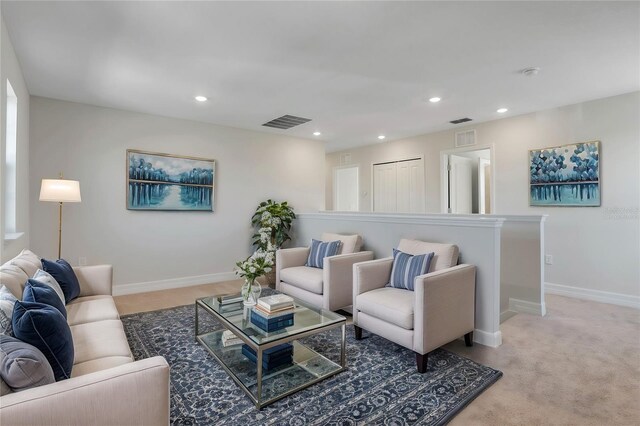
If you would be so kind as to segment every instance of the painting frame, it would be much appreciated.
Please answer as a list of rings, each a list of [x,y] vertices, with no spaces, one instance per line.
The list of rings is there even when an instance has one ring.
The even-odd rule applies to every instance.
[[[529,170],[529,206],[534,207],[600,207],[602,203],[601,198],[601,140],[590,140],[583,142],[579,142],[529,150],[528,154]]]
[[[127,210],[138,211],[215,212],[215,181],[216,163],[215,159],[133,149],[127,149],[125,159],[126,193],[125,203]]]

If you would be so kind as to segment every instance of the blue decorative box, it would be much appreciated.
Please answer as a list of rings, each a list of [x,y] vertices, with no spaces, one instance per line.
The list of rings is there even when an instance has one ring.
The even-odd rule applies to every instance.
[[[266,372],[280,366],[290,364],[293,362],[293,348],[291,344],[284,344],[265,350],[263,353],[262,368]],[[257,363],[257,357],[255,352],[248,345],[242,345],[242,352],[253,364]],[[276,351],[272,350],[276,349]]]

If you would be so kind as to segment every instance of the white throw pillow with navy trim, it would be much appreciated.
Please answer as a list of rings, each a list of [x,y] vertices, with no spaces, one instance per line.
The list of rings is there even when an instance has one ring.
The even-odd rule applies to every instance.
[[[323,242],[318,240],[312,239],[311,244],[309,255],[305,266],[313,267],[322,269],[323,267],[325,257],[333,256],[337,254],[341,245],[341,241],[339,240],[327,242]]]
[[[386,286],[413,291],[414,287],[415,277],[426,274],[429,269],[431,261],[434,256],[433,252],[415,256],[408,254],[393,248],[393,262],[390,283]]]

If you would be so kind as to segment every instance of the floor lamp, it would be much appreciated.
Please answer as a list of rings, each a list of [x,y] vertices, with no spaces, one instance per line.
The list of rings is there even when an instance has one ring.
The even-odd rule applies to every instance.
[[[59,218],[58,241],[58,258],[61,258],[61,246],[62,224],[62,207],[64,202],[81,202],[81,198],[79,181],[62,179],[62,175],[59,179],[42,179],[39,201],[55,202],[59,202]]]

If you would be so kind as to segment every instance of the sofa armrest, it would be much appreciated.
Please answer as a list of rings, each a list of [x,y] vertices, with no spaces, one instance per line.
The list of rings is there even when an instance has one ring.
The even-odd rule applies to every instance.
[[[324,258],[323,279],[323,308],[334,311],[352,305],[353,295],[353,264],[361,262],[368,261],[373,259],[373,252],[368,251],[332,256]]]
[[[357,263],[353,265],[353,296],[354,304],[357,295],[379,288],[381,288],[388,284],[390,279],[393,261],[392,257],[380,259]]]
[[[416,277],[414,291],[415,295],[414,314],[414,351],[424,354],[464,335],[474,329],[475,319],[475,281],[476,267],[472,265],[462,264],[453,267]]]
[[[296,247],[298,248],[280,249],[276,251],[276,262],[275,266],[276,270],[276,289],[280,291],[280,270],[291,267],[300,266],[304,266],[308,258],[310,247]]]
[[[113,270],[112,265],[95,265],[91,266],[73,267],[74,271],[78,279],[80,286],[80,296],[108,295],[112,295],[112,282]]]
[[[116,367],[3,396],[0,408],[0,424],[10,425],[169,425],[169,366],[163,357],[154,357]]]

